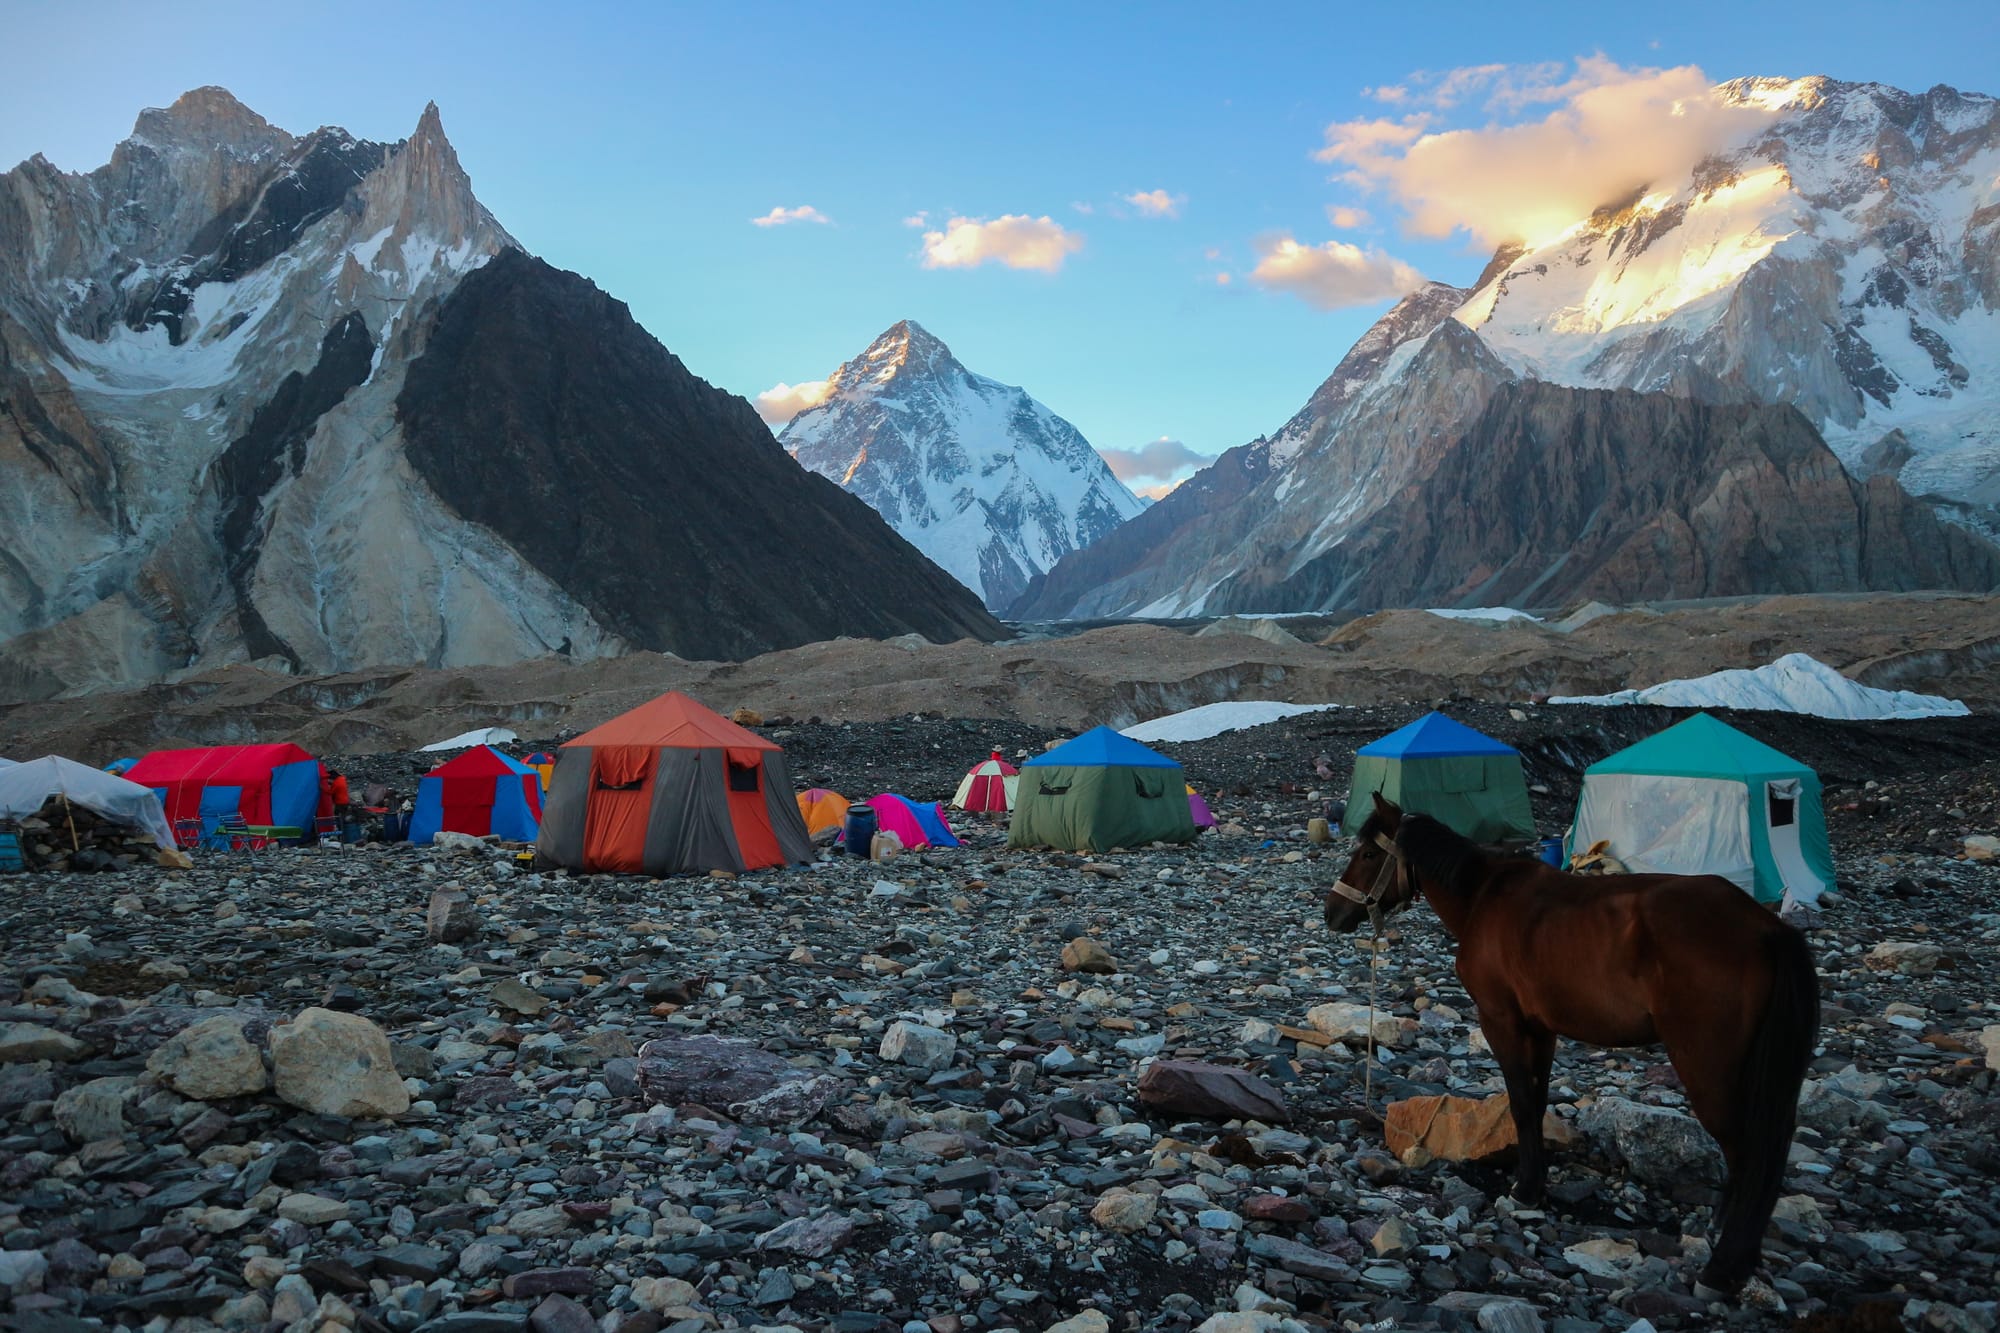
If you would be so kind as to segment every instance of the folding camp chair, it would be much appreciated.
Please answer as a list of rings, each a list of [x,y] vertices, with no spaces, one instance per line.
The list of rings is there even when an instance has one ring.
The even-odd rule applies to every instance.
[[[219,816],[215,829],[206,840],[205,845],[224,850],[238,850],[254,853],[265,848],[269,842],[268,836],[249,828],[240,813],[234,812]]]
[[[182,818],[174,821],[172,830],[177,848],[181,850],[194,850],[204,843],[204,824],[199,818]]]

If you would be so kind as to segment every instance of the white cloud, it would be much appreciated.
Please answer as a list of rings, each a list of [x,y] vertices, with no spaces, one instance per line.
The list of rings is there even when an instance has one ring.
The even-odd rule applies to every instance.
[[[1083,248],[1084,237],[1067,230],[1047,216],[1007,215],[991,220],[953,217],[942,231],[926,230],[923,236],[924,268],[969,268],[995,261],[1012,268],[1056,272],[1068,256]]]
[[[804,205],[795,208],[775,207],[768,213],[750,220],[752,225],[764,228],[786,225],[797,222],[807,222],[819,224],[830,224],[832,220],[811,205]]]
[[[927,226],[928,214],[927,210],[919,210],[919,211],[902,219],[902,225],[909,228],[921,228]]]
[[[830,380],[823,379],[792,385],[781,382],[758,394],[755,405],[759,415],[774,429],[780,428],[800,413],[824,402],[831,393]]]
[[[1373,219],[1367,210],[1349,206],[1328,205],[1325,210],[1329,223],[1338,229],[1351,230],[1366,227]]]
[[[1137,192],[1123,196],[1124,201],[1137,209],[1145,216],[1173,218],[1178,217],[1180,209],[1186,202],[1186,196],[1169,194],[1164,188]]]
[[[1179,441],[1163,436],[1136,449],[1099,448],[1098,452],[1118,479],[1127,483],[1147,479],[1163,482],[1171,481],[1181,474],[1199,470],[1214,461],[1214,456],[1200,454]]]
[[[1487,65],[1412,76],[1399,105],[1425,107],[1395,119],[1359,120],[1328,125],[1318,159],[1341,167],[1340,181],[1385,195],[1402,214],[1407,230],[1422,237],[1445,237],[1461,230],[1485,245],[1513,239],[1545,243],[1601,206],[1645,186],[1662,187],[1681,182],[1702,158],[1733,146],[1753,134],[1775,115],[1769,109],[1725,104],[1714,92],[1709,78],[1698,67],[1626,68],[1597,55],[1568,66],[1559,62],[1525,66]],[[1550,111],[1519,123],[1489,123],[1479,128],[1440,128],[1447,111],[1475,99],[1489,116],[1504,117],[1548,105]]]
[[[1130,488],[1136,496],[1156,502],[1164,498],[1191,477],[1184,477],[1175,480]]]
[[[1267,289],[1290,292],[1322,311],[1367,304],[1406,295],[1424,282],[1423,274],[1408,264],[1375,248],[1367,248],[1332,240],[1317,246],[1302,245],[1287,234],[1258,242],[1259,259],[1249,278]]]

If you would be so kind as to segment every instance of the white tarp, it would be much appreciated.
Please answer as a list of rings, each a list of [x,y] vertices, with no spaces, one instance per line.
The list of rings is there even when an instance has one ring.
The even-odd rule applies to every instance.
[[[62,794],[70,800],[107,818],[151,834],[162,848],[171,849],[176,845],[158,796],[153,789],[58,756],[48,756],[0,769],[0,818],[21,818],[36,813],[52,795]]]
[[[421,747],[421,752],[435,752],[467,749],[483,745],[501,745],[515,742],[519,739],[517,733],[504,727],[489,727],[467,732],[448,739]]]
[[[1571,845],[1572,853],[1580,853],[1602,839],[1609,844],[1607,851],[1630,871],[1720,875],[1754,895],[1754,867],[1749,824],[1749,789],[1742,781],[1634,774],[1586,775]]]

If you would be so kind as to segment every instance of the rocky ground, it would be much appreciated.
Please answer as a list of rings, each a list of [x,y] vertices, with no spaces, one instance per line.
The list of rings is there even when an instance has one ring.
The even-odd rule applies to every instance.
[[[1174,748],[1225,821],[1194,847],[1082,857],[1005,852],[1000,828],[967,820],[965,849],[720,879],[577,878],[535,872],[502,852],[370,847],[205,857],[194,870],[0,879],[0,1288],[10,1327],[64,1333],[103,1323],[181,1333],[209,1327],[570,1333],[788,1326],[805,1330],[1548,1329],[1750,1327],[1993,1329],[2000,1248],[2000,1096],[1981,1032],[2000,1023],[2000,871],[1963,856],[1964,837],[1996,830],[1989,722],[1865,728],[1761,718],[1770,738],[1823,769],[1844,890],[1815,931],[1827,1017],[1765,1272],[1742,1304],[1709,1307],[1690,1293],[1709,1228],[1715,1164],[1660,1053],[1560,1049],[1549,1133],[1560,1142],[1547,1205],[1514,1207],[1504,1160],[1448,1161],[1494,1145],[1434,1137],[1399,1158],[1385,1147],[1382,1115],[1410,1097],[1499,1090],[1436,919],[1422,907],[1397,921],[1379,954],[1376,1063],[1368,1065],[1368,941],[1326,935],[1318,903],[1346,848],[1306,842],[1304,821],[1345,786],[1346,754],[1408,712],[1326,714]],[[1055,734],[1017,725],[913,717],[891,725],[779,727],[801,781],[936,797],[986,748],[1033,749]],[[1461,715],[1525,748],[1551,828],[1573,796],[1576,766],[1669,718],[1480,705]],[[410,756],[353,756],[355,777],[420,772]]]

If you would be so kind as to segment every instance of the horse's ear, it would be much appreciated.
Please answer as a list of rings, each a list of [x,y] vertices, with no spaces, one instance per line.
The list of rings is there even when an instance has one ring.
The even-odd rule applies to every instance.
[[[1402,813],[1399,807],[1385,798],[1379,790],[1371,794],[1376,816],[1392,831],[1398,826]]]

